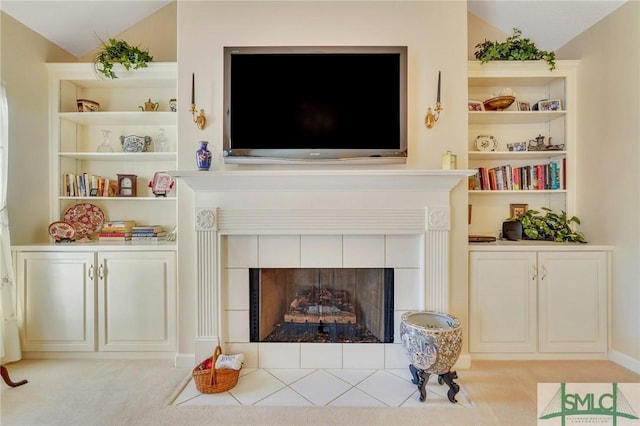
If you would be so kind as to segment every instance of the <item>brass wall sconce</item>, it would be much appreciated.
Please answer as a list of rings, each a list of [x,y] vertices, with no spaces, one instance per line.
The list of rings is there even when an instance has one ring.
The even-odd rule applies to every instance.
[[[437,96],[437,100],[436,105],[434,110],[429,106],[425,119],[426,128],[430,129],[434,127],[436,122],[438,121],[440,112],[443,110],[441,103],[441,72],[439,71],[438,77]]]
[[[202,131],[206,126],[206,119],[204,109],[200,109],[199,113],[196,113],[197,109],[195,102],[195,88],[194,79],[195,81],[194,73],[192,73],[192,86],[191,101],[191,105],[189,110],[192,114],[194,123],[196,123],[197,127]]]

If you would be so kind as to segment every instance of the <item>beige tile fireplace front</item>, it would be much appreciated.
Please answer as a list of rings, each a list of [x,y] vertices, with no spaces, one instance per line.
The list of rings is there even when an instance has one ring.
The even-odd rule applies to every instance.
[[[421,284],[424,280],[423,267],[424,237],[420,235],[230,235],[222,238],[220,249],[226,262],[221,275],[222,342],[226,350],[245,353],[246,365],[253,368],[373,368],[377,369],[406,367],[406,359],[401,349],[398,338],[400,317],[406,311],[423,309],[424,291]],[[296,268],[320,267],[349,268],[381,267],[394,268],[394,343],[251,343],[249,337],[249,268],[263,268],[267,267]]]

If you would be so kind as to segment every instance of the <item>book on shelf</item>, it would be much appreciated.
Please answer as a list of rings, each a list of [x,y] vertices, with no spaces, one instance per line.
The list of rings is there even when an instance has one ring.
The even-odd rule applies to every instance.
[[[154,233],[165,232],[165,230],[162,226],[156,225],[136,225],[132,227],[132,231],[135,233]]]
[[[116,220],[112,221],[105,221],[102,227],[101,232],[117,231],[121,231],[119,232],[126,231],[131,232],[135,224],[135,220]]]
[[[519,167],[513,167],[509,164],[490,168],[482,167],[478,167],[475,175],[469,180],[469,188],[475,190],[492,190],[496,191],[507,190],[561,190],[566,188],[566,175],[565,170],[566,160],[562,158],[543,164],[528,165]]]
[[[99,235],[98,240],[101,241],[109,241],[113,242],[124,241],[129,241],[133,238],[130,236],[109,236]]]
[[[166,234],[162,236],[145,236],[133,235],[131,238],[132,241],[151,242],[163,241],[167,240],[167,238]]]
[[[117,196],[117,180],[93,175],[84,172],[79,174],[71,173],[64,173],[62,176],[61,195],[73,197],[112,197]]]
[[[98,233],[99,237],[115,238],[122,237],[130,237],[133,235],[132,232],[128,231],[102,231]]]

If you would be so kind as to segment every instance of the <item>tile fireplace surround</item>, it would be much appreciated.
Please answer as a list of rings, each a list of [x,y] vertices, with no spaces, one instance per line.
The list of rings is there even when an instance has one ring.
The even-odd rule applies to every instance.
[[[197,266],[197,291],[195,352],[196,360],[210,356],[210,349],[220,342],[227,353],[245,353],[245,366],[252,368],[406,368],[407,361],[399,341],[399,324],[402,313],[411,310],[448,311],[450,204],[450,190],[472,172],[465,170],[288,170],[252,171],[172,172],[174,176],[184,181],[195,193],[194,213]],[[249,269],[260,267],[351,267],[394,267],[395,292],[394,297],[394,343],[249,343]]]

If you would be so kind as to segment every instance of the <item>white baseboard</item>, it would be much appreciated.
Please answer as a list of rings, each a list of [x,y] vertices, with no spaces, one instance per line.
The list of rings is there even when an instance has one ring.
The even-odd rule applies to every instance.
[[[174,366],[180,368],[194,368],[196,364],[195,359],[195,354],[193,353],[188,354],[176,353],[174,360]]]
[[[636,374],[640,374],[640,359],[635,359],[627,355],[620,352],[613,350],[609,350],[609,359],[614,362],[636,373]]]

